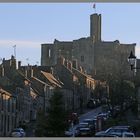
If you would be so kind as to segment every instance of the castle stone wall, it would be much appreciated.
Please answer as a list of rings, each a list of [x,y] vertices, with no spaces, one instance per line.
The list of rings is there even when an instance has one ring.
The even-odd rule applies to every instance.
[[[95,78],[99,79],[103,77],[106,78],[105,75],[107,76],[111,74],[120,75],[120,74],[127,78],[132,74],[129,67],[130,67],[127,60],[131,50],[135,53],[135,48],[136,44],[121,44],[118,40],[112,41],[101,41],[101,15],[96,13],[90,16],[90,37],[77,39],[78,40],[68,41],[59,41],[55,39],[53,44],[42,44],[41,63],[41,65],[46,66],[51,66],[57,64],[57,59],[59,56],[63,56],[64,58],[73,61],[77,60],[78,66],[80,66],[88,73],[86,74],[90,74]],[[51,51],[51,58],[49,55],[49,51]]]

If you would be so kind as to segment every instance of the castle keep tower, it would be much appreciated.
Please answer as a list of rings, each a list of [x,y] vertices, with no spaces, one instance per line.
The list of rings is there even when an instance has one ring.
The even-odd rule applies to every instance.
[[[56,65],[58,56],[62,56],[66,59],[70,60],[74,62],[76,66],[75,67],[84,69],[87,74],[91,75],[95,78],[97,79],[104,80],[112,73],[116,75],[120,75],[119,71],[123,72],[120,74],[126,79],[127,79],[131,76],[131,72],[129,68],[129,63],[128,65],[127,59],[131,51],[135,52],[135,48],[136,44],[135,43],[129,44],[123,44],[118,41],[120,40],[110,41],[102,41],[101,38],[101,14],[93,13],[95,14],[90,15],[90,36],[88,37],[84,37],[71,41],[59,41],[55,39],[53,44],[42,44],[41,49],[41,65],[44,66],[51,66]]]
[[[101,41],[101,14],[98,15],[97,13],[90,15],[90,36],[94,41],[95,42]]]

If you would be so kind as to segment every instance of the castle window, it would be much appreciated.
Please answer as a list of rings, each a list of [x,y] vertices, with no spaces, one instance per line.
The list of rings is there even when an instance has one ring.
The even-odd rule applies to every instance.
[[[81,56],[81,62],[84,62],[84,56]]]
[[[49,59],[51,56],[51,49],[49,49],[49,54],[48,52]]]

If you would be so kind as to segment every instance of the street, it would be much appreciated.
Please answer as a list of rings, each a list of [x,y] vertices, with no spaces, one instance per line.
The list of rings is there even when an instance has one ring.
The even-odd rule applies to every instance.
[[[94,118],[94,116],[98,115],[98,113],[102,112],[102,107],[101,106],[88,112],[84,114],[82,114],[79,118],[81,123],[84,119],[89,119]]]
[[[79,123],[80,123],[85,119],[93,119],[97,114],[98,116],[98,113],[102,112],[102,106],[99,107],[90,111],[86,113],[81,115],[79,118]],[[75,125],[73,127],[73,124],[69,130],[71,130],[73,134],[73,138],[74,137],[74,133],[76,128],[78,125],[79,124]]]

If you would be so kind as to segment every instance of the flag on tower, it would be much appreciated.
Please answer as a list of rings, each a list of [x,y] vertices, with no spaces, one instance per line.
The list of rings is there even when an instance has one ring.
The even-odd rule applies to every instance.
[[[94,10],[96,8],[96,4],[94,2],[93,6]]]
[[[94,2],[93,7],[95,11],[96,14],[96,4]]]

